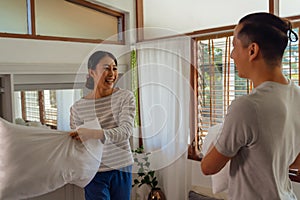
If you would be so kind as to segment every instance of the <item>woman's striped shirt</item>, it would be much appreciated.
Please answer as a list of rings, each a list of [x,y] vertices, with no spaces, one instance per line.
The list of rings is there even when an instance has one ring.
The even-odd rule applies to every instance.
[[[133,160],[129,140],[133,132],[134,119],[135,115],[135,99],[133,93],[128,90],[118,88],[112,95],[103,97],[96,99],[85,99],[83,98],[74,103],[71,109],[71,116],[70,125],[72,129],[75,129],[86,121],[90,121],[97,118],[104,132],[105,139],[101,163],[99,171],[107,171],[115,169],[119,169],[133,164]]]

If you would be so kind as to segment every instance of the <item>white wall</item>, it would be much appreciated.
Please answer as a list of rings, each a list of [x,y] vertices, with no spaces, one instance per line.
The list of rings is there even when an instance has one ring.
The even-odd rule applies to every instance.
[[[279,16],[285,17],[289,16],[300,15],[300,1],[298,0],[290,0],[288,1],[284,0],[280,0],[279,3]]]
[[[204,29],[217,27],[236,24],[241,17],[251,12],[260,11],[268,12],[268,4],[269,0],[193,0],[176,0],[178,1],[170,0],[144,0],[144,23],[145,27],[149,27],[167,29],[173,30],[174,32],[181,33],[185,33]],[[157,37],[159,33],[150,31],[146,33],[146,38],[150,38]],[[163,30],[161,34],[167,34]]]

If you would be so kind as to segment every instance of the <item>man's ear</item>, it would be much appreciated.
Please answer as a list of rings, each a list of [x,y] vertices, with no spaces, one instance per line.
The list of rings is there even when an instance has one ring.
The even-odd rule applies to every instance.
[[[254,60],[257,56],[259,52],[259,47],[257,43],[253,43],[251,44],[250,44],[248,48],[249,56],[249,61],[250,61]]]

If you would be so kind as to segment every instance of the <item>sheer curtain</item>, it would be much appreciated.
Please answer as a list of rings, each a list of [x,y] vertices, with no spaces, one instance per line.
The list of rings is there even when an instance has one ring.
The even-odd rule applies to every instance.
[[[143,144],[146,152],[151,152],[150,159],[150,167],[157,172],[159,185],[166,195],[167,199],[178,200],[186,199],[188,185],[190,181],[187,180],[187,169],[188,165],[187,158],[187,152],[189,132],[189,120],[190,94],[192,94],[190,83],[190,38],[186,37],[180,37],[140,43],[137,44],[137,55],[139,82],[141,127],[143,138]]]

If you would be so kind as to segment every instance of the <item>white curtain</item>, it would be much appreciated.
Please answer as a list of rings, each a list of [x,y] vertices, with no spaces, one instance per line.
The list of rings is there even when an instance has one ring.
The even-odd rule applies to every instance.
[[[190,111],[189,113],[190,103],[190,95],[192,91],[190,85],[190,38],[186,37],[179,37],[147,42],[139,43],[136,45],[137,51],[139,83],[141,127],[144,147],[146,152],[151,152],[150,159],[150,167],[155,170],[159,180],[159,185],[166,195],[167,199],[178,200],[182,200],[187,198],[187,190],[189,182],[186,174],[188,166],[187,157],[187,152],[189,133]]]
[[[69,131],[70,129],[70,109],[74,102],[80,99],[81,97],[81,91],[80,89],[76,89],[70,90],[72,89],[68,89],[64,90],[56,90],[57,110],[57,129],[63,131]]]

